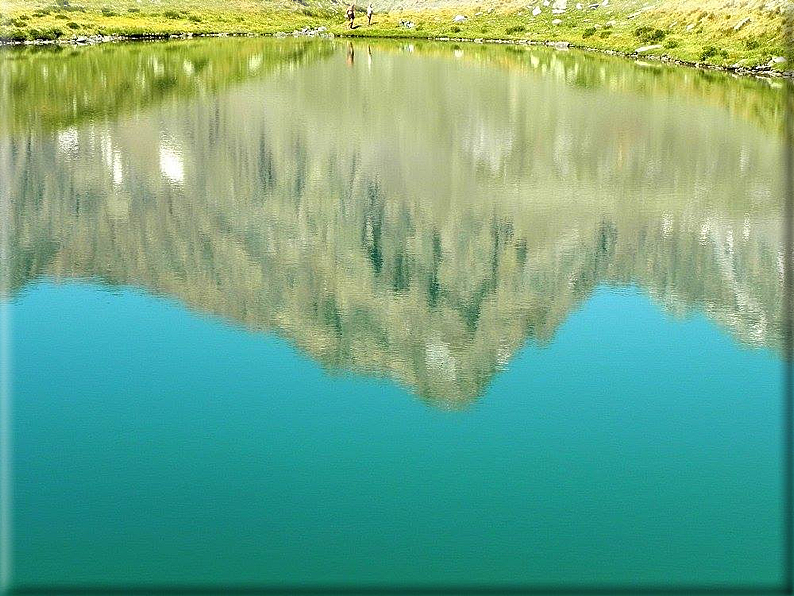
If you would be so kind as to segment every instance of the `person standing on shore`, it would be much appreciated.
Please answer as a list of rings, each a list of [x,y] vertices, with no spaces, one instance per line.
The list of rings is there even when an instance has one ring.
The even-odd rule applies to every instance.
[[[370,2],[367,8],[367,13],[368,25],[371,25],[371,20],[374,13],[374,10],[372,5],[371,2]]]
[[[349,21],[349,28],[354,28],[355,8],[355,4],[353,3],[348,7],[347,12],[347,18]]]

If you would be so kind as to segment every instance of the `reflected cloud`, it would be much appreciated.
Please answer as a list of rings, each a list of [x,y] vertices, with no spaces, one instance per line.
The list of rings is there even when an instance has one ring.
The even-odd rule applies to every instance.
[[[174,149],[162,143],[159,148],[159,156],[160,170],[163,176],[176,184],[182,184],[184,181],[184,165],[181,154]]]

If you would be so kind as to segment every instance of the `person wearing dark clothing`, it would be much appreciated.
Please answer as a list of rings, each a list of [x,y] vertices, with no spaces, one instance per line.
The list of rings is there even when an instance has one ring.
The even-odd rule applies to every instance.
[[[347,15],[347,19],[349,20],[349,26],[351,29],[354,28],[355,8],[355,4],[353,3],[348,7],[346,15]]]

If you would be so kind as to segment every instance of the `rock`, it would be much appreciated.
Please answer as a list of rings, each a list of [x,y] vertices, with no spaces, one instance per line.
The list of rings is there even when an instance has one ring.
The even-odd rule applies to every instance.
[[[399,22],[399,26],[404,28],[411,29],[415,28],[415,24],[411,21],[407,20],[402,20]]]
[[[777,57],[773,57],[770,61],[769,64],[773,65],[776,64],[781,64],[786,62],[787,60],[785,57],[781,56],[775,56]]]
[[[608,6],[609,2],[609,0],[603,0],[601,4],[601,6],[605,6],[604,7]]]
[[[533,9],[532,14],[534,16],[538,16],[542,11],[540,7],[538,6]]]
[[[569,42],[561,41],[557,42],[554,42],[553,46],[558,49],[568,49],[570,44]]]
[[[601,5],[598,3],[593,3],[595,4],[590,4],[589,7],[592,10],[598,9]]]
[[[556,10],[564,12],[567,8],[567,0],[554,0],[553,4],[552,5],[553,10]]]
[[[691,31],[697,25],[694,23],[687,25],[686,30],[687,31]]]
[[[462,23],[466,21],[467,17],[463,15],[459,14],[453,18],[453,22],[458,23]]]
[[[740,30],[743,27],[749,22],[751,21],[751,17],[748,16],[743,19],[736,24],[733,29],[736,31]]]
[[[474,14],[476,15],[473,16],[480,16],[484,13],[481,11]]]
[[[640,47],[635,50],[635,53],[643,53],[654,50],[661,49],[663,46],[660,44],[652,44],[654,45],[649,45]]]
[[[606,28],[610,28],[614,26],[616,23],[616,21],[615,20],[611,20],[607,22],[606,21],[605,26]]]
[[[565,13],[565,10],[563,9],[553,9],[552,12],[553,15],[560,15]]]
[[[579,10],[583,10],[583,5],[581,3],[577,3],[576,5],[576,9]]]
[[[563,22],[562,21],[561,19],[554,19],[553,21],[552,19],[552,24],[555,25],[559,25]]]
[[[550,6],[550,0],[544,0],[543,5],[547,7]]]

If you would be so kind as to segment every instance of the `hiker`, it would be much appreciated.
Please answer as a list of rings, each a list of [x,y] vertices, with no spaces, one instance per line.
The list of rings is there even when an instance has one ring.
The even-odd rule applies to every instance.
[[[352,30],[354,28],[355,8],[355,4],[353,3],[348,7],[346,15],[347,15],[347,19],[349,20],[349,26]]]
[[[371,25],[371,20],[374,13],[374,10],[372,5],[371,2],[370,2],[367,8],[367,13],[368,25]]]

